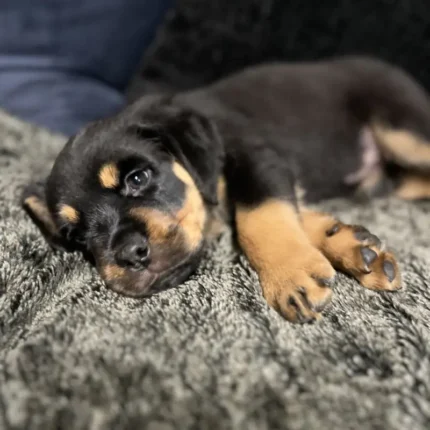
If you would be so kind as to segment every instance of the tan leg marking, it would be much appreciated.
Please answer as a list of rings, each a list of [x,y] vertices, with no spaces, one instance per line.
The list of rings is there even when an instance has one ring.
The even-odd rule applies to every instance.
[[[64,220],[69,223],[74,224],[78,223],[80,217],[79,213],[76,209],[69,205],[63,204],[65,205],[61,205],[59,212],[59,216]]]
[[[408,131],[404,130],[394,130],[375,121],[372,126],[372,130],[374,134],[376,142],[384,155],[403,166],[430,166],[430,143],[423,138]]]
[[[100,183],[104,188],[111,189],[117,187],[119,183],[120,174],[117,166],[113,163],[108,163],[103,166],[100,170],[98,175]]]
[[[411,174],[407,174],[403,179],[399,186],[394,193],[397,197],[407,200],[411,200],[426,199],[430,198],[430,175]]]
[[[346,225],[336,220],[330,215],[311,211],[303,210],[302,215],[303,228],[314,246],[321,250],[335,268],[353,276],[365,287],[370,289],[392,291],[401,288],[401,275],[395,258],[391,253],[384,250],[380,240],[362,226]]]
[[[264,296],[269,304],[290,321],[304,322],[316,319],[324,307],[330,300],[332,292],[328,287],[335,275],[335,271],[329,262],[310,242],[302,228],[295,209],[291,204],[277,199],[271,199],[254,208],[249,208],[241,206],[236,207],[236,222],[239,244],[253,267],[258,273]]]

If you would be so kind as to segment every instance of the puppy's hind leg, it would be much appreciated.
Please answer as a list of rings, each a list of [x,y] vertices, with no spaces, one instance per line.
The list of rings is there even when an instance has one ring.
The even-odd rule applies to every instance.
[[[381,150],[381,153],[385,159],[406,168],[430,173],[430,136],[427,137],[425,133],[408,129],[396,129],[377,121],[372,124],[372,128],[377,144]]]
[[[398,197],[405,200],[417,200],[430,199],[430,174],[407,173],[402,177],[396,190],[394,194]]]
[[[359,106],[368,106],[365,122],[371,127],[376,143],[379,148],[384,159],[403,167],[430,172],[430,97],[424,88],[408,74],[401,69],[379,62],[371,62],[362,68],[363,80],[358,88],[356,100]]]

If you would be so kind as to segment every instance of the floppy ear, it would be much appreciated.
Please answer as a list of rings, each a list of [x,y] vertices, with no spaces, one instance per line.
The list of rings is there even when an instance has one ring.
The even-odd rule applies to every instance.
[[[169,152],[179,161],[192,177],[206,202],[210,204],[217,204],[217,186],[223,163],[223,145],[216,126],[213,121],[201,114],[190,109],[172,105],[168,105],[158,111],[154,123],[140,126],[142,134],[156,132],[164,148]]]
[[[38,227],[49,244],[55,249],[66,250],[70,250],[70,246],[68,242],[61,234],[58,229],[47,206],[45,194],[45,182],[38,182],[25,187],[22,197],[22,205],[33,221]]]

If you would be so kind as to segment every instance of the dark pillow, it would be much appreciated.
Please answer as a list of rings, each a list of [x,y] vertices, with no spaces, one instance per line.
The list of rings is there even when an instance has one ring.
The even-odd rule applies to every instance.
[[[188,88],[207,83],[247,65],[273,60],[311,60],[343,54],[370,54],[404,67],[423,83],[426,87],[430,89],[430,70],[428,66],[430,55],[430,33],[428,29],[430,18],[430,9],[423,0],[396,1],[378,0],[180,0],[151,51],[152,55],[146,57],[141,74],[148,90],[165,87]]]

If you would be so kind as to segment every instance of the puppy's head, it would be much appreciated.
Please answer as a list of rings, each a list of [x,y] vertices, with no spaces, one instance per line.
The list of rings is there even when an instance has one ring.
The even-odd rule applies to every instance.
[[[213,124],[203,116],[168,102],[158,102],[134,106],[117,117],[92,124],[68,142],[58,157],[45,184],[29,187],[24,193],[24,205],[53,246],[64,248],[79,248],[91,255],[102,277],[113,290],[132,296],[142,296],[179,284],[195,269],[205,238],[205,227],[208,220],[208,206],[217,204],[217,181],[221,166],[221,145]]]

